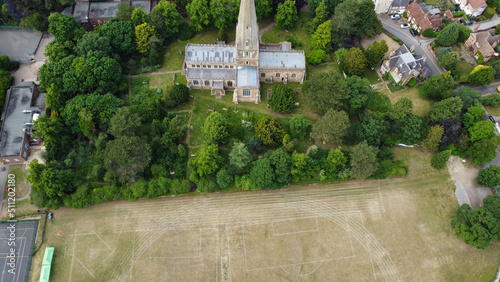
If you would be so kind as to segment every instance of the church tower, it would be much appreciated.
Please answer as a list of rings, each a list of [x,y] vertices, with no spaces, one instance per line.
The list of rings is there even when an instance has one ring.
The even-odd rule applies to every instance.
[[[254,0],[241,0],[240,5],[238,21],[236,29],[236,60],[238,66],[251,66],[258,67],[259,57],[259,43],[258,28]]]

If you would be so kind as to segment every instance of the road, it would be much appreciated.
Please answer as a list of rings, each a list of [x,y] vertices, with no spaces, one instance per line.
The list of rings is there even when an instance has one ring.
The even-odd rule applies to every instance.
[[[500,24],[500,18],[499,16],[495,14],[491,19],[487,21],[483,21],[478,23],[474,23],[474,24],[468,27],[472,30],[478,25],[480,25],[479,29],[478,29],[479,31],[488,29],[493,28],[497,25]]]
[[[401,39],[408,47],[415,46],[415,52],[420,55],[424,56],[429,67],[434,74],[444,73],[445,72],[442,67],[438,64],[437,60],[434,56],[429,49],[429,45],[434,39],[423,39],[419,37],[414,37],[410,34],[409,29],[401,29],[399,25],[405,21],[401,20],[391,20],[385,15],[379,17],[383,25],[384,29]]]
[[[500,85],[500,81],[496,81],[489,85],[483,86],[474,87],[473,89],[478,91],[481,92],[481,95],[487,95],[491,94],[498,93],[498,91],[497,89]]]

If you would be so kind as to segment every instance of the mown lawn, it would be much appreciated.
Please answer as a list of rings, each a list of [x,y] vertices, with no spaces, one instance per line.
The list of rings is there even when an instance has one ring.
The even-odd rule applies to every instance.
[[[293,28],[287,31],[280,29],[276,26],[272,28],[268,31],[262,35],[262,42],[267,43],[277,43],[281,42],[286,41],[291,38],[295,39],[299,44],[293,48],[299,50],[305,50],[306,54],[310,51],[309,47],[309,43],[311,38],[310,34],[306,31],[306,24],[313,18],[311,13],[305,12],[301,12],[299,15],[299,19],[296,24]]]
[[[485,108],[488,113],[494,116],[500,116],[500,107],[485,106],[484,108]]]
[[[428,116],[430,110],[433,104],[428,100],[421,97],[418,93],[418,88],[409,88],[405,89],[395,92],[389,93],[385,87],[376,91],[383,93],[388,96],[392,104],[396,103],[399,99],[404,98],[410,98],[413,103],[413,113],[420,116],[424,117]]]
[[[461,60],[457,63],[456,68],[457,66],[457,73],[459,78],[463,76],[469,77],[470,72],[475,68],[469,64],[466,60]]]

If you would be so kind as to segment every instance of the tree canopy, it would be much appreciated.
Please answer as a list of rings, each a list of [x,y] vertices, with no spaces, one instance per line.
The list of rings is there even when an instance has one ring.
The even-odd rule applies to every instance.
[[[206,141],[216,143],[214,144],[227,143],[227,139],[229,135],[228,130],[228,123],[225,117],[221,113],[217,112],[212,112],[205,121],[203,128],[203,135]]]
[[[273,89],[271,97],[268,102],[273,111],[280,113],[286,113],[290,112],[293,108],[296,100],[295,95],[291,87],[285,84],[280,84]]]
[[[356,146],[353,150],[352,154],[351,163],[352,168],[351,170],[351,174],[354,178],[359,179],[364,179],[368,177],[376,171],[378,167],[377,155],[378,151],[377,147],[369,146],[365,140]]]
[[[299,19],[296,6],[295,5],[295,1],[289,0],[287,0],[283,3],[279,3],[278,5],[277,12],[275,16],[275,20],[278,27],[278,28],[283,29],[291,29]]]
[[[364,53],[361,49],[357,47],[353,47],[345,51],[340,59],[340,65],[343,71],[348,75],[362,75],[367,67],[367,60]]]
[[[422,83],[423,84],[419,87],[419,91],[422,96],[426,98],[430,98],[436,100],[440,100],[448,98],[452,96],[454,92],[454,90],[458,84],[453,78],[450,71],[442,74],[435,74],[430,77]]]
[[[311,135],[315,138],[319,138],[334,144],[340,143],[340,142],[346,133],[348,128],[350,127],[349,118],[346,112],[342,111],[338,111],[331,109],[326,112],[326,114],[315,122],[313,126]]]
[[[349,90],[346,82],[342,75],[333,71],[329,73],[322,73],[316,74],[306,81],[304,88],[304,91],[310,103],[313,110],[319,114],[324,114],[330,109],[342,110],[346,108],[346,102],[349,97]]]

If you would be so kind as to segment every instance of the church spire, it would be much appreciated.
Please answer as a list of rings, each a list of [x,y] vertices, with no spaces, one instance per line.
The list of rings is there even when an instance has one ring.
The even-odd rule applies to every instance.
[[[257,66],[258,64],[259,41],[257,20],[254,0],[241,0],[240,5],[238,21],[236,29],[236,44],[238,65],[246,65]]]

